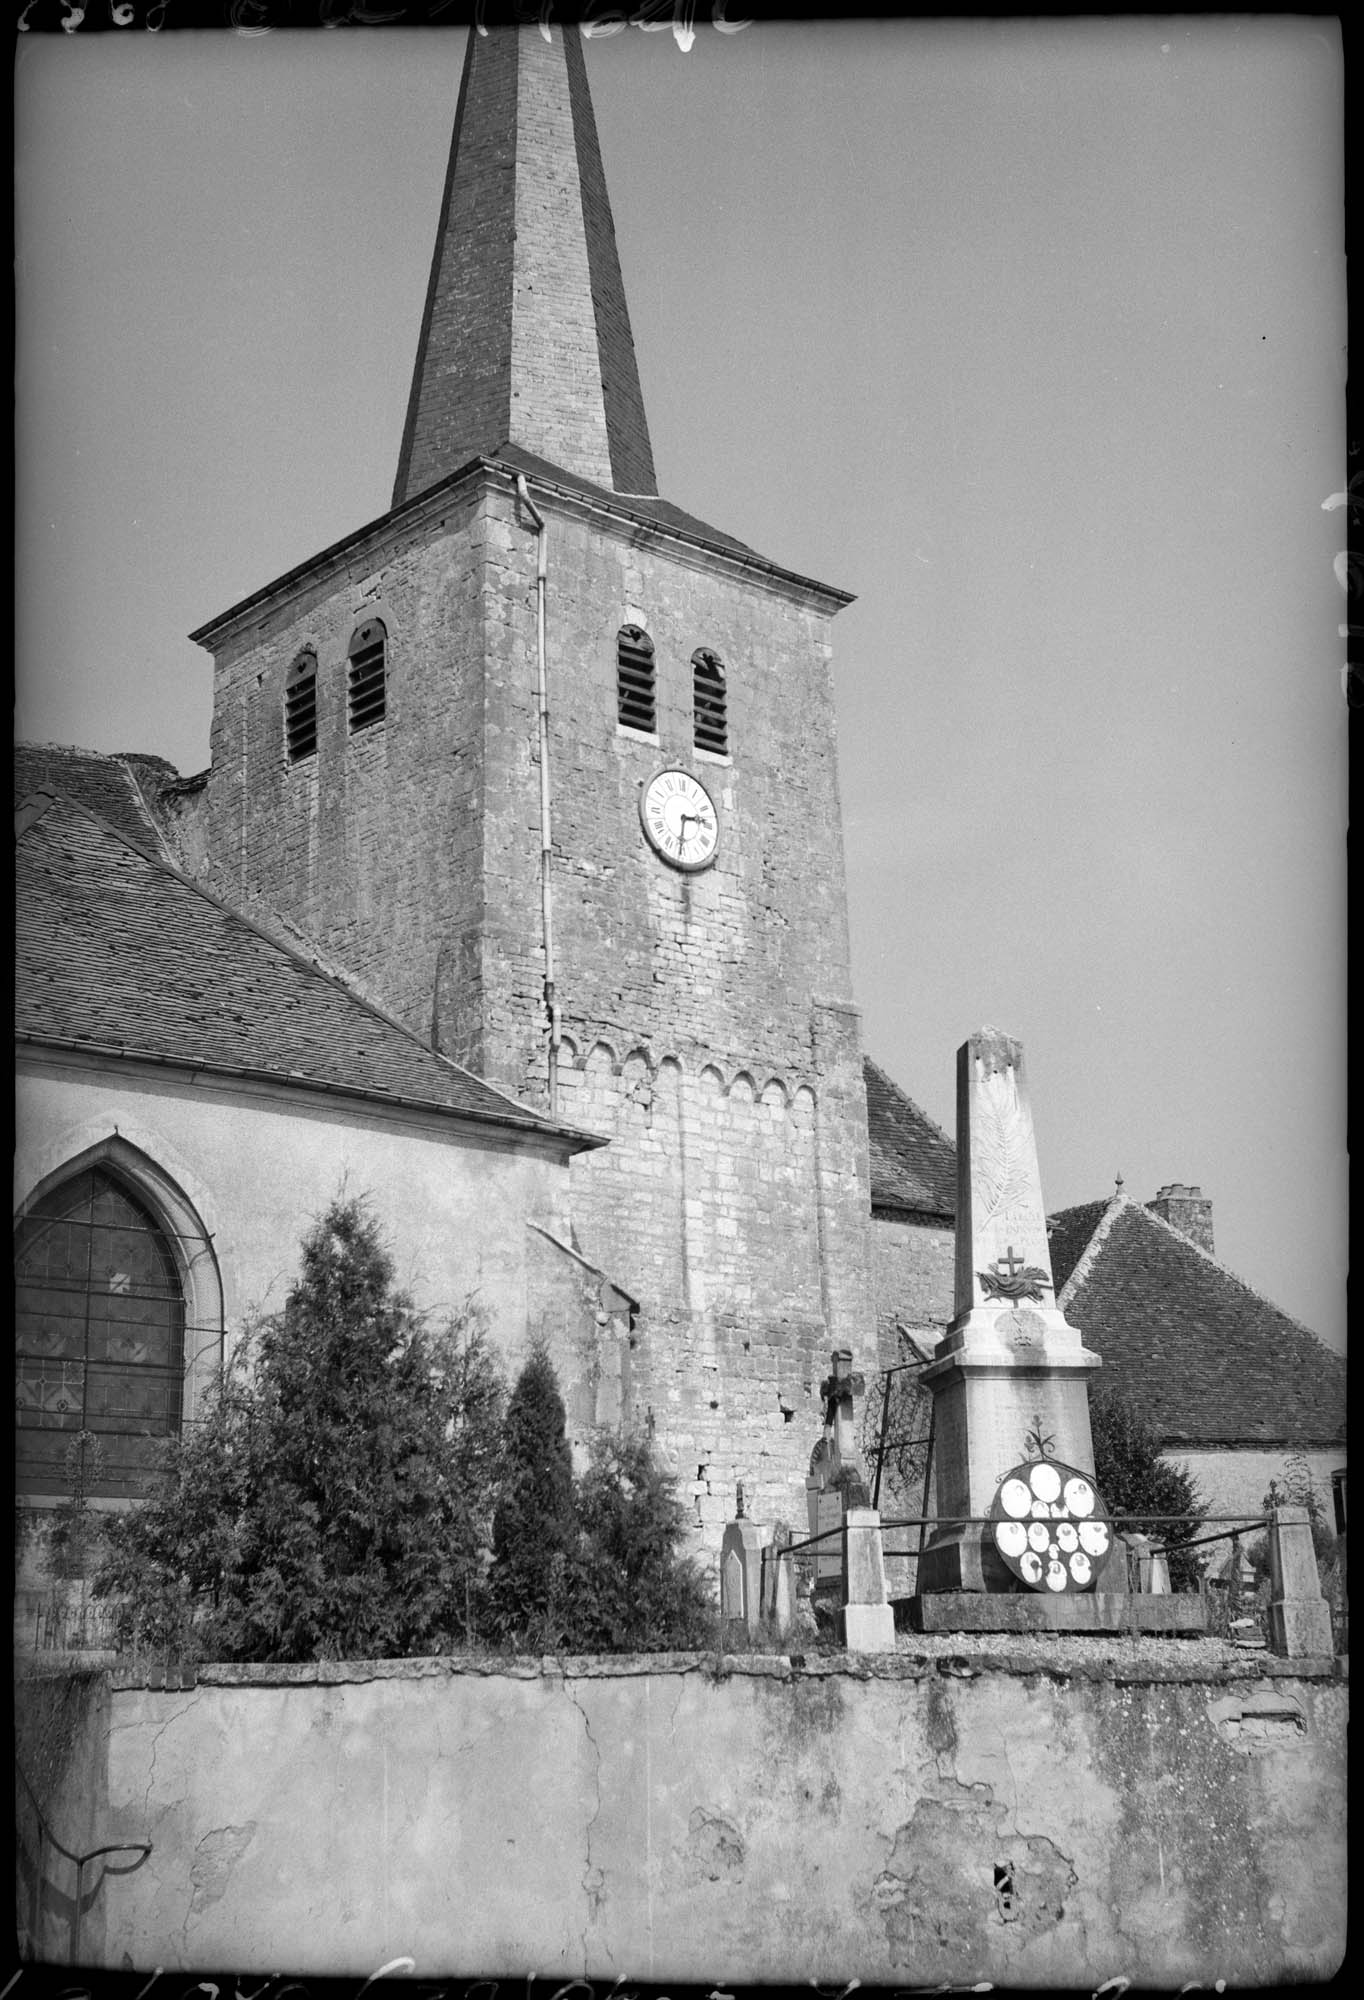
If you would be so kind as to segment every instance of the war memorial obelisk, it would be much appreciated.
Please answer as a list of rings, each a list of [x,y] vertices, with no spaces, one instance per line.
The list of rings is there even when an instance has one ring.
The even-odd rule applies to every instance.
[[[936,1515],[945,1520],[988,1516],[1005,1473],[1028,1457],[1046,1456],[1092,1477],[1093,1460],[1088,1401],[1088,1379],[1102,1364],[1056,1304],[1031,1111],[1020,1043],[989,1027],[978,1030],[958,1051],[955,1313],[923,1378],[934,1397]],[[977,1525],[945,1526],[934,1533],[919,1559],[918,1592],[1013,1592],[1019,1588],[984,1527]]]

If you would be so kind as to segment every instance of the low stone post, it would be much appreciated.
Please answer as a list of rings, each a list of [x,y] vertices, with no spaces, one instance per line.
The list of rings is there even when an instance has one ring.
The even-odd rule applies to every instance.
[[[1138,1593],[1168,1595],[1171,1590],[1167,1560],[1164,1554],[1153,1554],[1151,1538],[1143,1534],[1129,1533],[1127,1540],[1137,1558],[1138,1576]]]
[[[893,1652],[895,1644],[893,1611],[887,1597],[879,1511],[866,1507],[847,1509],[843,1526],[843,1580],[841,1616],[841,1637],[849,1652]]]
[[[1283,1504],[1271,1511],[1269,1537],[1271,1595],[1269,1610],[1269,1641],[1272,1652],[1290,1658],[1331,1655],[1334,1650],[1329,1607],[1321,1592],[1308,1508],[1300,1504]]]
[[[760,1557],[763,1581],[761,1608],[763,1617],[771,1622],[780,1637],[785,1637],[791,1626],[794,1614],[794,1589],[793,1560],[787,1548],[774,1541],[767,1544]]]

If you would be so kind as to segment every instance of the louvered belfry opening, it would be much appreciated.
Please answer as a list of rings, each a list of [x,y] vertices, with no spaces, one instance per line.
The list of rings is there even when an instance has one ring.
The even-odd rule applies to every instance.
[[[386,661],[387,639],[386,629],[381,619],[366,621],[355,631],[350,642],[348,688],[349,730],[353,734],[383,721],[386,711]]]
[[[694,744],[696,748],[727,756],[729,747],[726,686],[724,666],[718,656],[710,649],[699,649],[692,656],[693,688]]]
[[[643,629],[633,624],[620,627],[617,646],[617,683],[618,721],[623,726],[651,734],[655,733],[657,719],[654,650],[652,642]]]
[[[138,1497],[159,1463],[159,1444],[181,1428],[185,1305],[177,1265],[165,1232],[132,1191],[104,1170],[82,1171],[34,1204],[21,1223],[16,1238],[16,1453],[19,1492],[61,1494],[80,1488],[91,1497]]]
[[[317,748],[318,721],[317,704],[317,662],[314,654],[306,652],[295,660],[289,671],[285,697],[285,728],[287,757],[290,764],[298,763],[314,755]]]

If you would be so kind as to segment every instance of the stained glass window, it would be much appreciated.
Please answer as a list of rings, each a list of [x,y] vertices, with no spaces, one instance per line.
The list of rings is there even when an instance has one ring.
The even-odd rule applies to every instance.
[[[32,1206],[19,1228],[16,1247],[16,1471],[19,1492],[69,1494],[80,1482],[89,1496],[137,1497],[157,1462],[159,1442],[179,1430],[183,1386],[184,1298],[168,1239],[145,1206],[120,1182],[98,1168],[78,1174]]]

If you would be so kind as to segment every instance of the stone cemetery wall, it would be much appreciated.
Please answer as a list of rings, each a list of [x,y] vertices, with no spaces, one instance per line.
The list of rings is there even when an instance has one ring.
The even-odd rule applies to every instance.
[[[1327,1977],[1340,1963],[1345,1938],[1344,1741],[1348,1688],[1327,1669],[1257,1660],[1236,1676],[1181,1661],[1174,1641],[1170,1665],[1121,1672],[991,1656],[807,1661],[686,1655],[473,1667],[447,1661],[205,1670],[196,1689],[114,1691],[104,1839],[151,1839],[156,1851],[140,1869],[104,1883],[107,1964],[364,1975],[405,1954],[418,1975],[727,1981],[858,1980],[902,1987],[988,1980],[1000,1987],[1097,1986],[1106,1979],[1270,1985]]]

